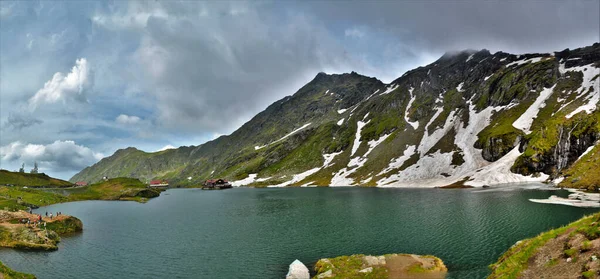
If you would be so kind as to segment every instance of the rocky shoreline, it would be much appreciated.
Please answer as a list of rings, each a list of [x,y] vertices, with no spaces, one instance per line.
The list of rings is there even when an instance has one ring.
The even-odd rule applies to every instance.
[[[434,256],[427,255],[401,254],[389,254],[377,256],[357,254],[358,255],[342,256],[331,258],[324,258],[319,260],[315,265],[315,270],[316,274],[313,278],[319,279],[328,278],[395,278],[434,279],[444,279],[448,271],[442,260]],[[295,260],[290,266],[286,279],[306,279],[310,278],[309,270],[301,261]]]
[[[52,218],[48,217],[42,217],[42,220],[36,224],[33,223],[38,220],[39,216],[35,214],[31,214],[25,211],[12,212],[8,211],[0,210],[0,247],[12,248],[26,250],[57,250],[61,235],[83,231],[83,224],[78,218],[66,215],[60,215]]]

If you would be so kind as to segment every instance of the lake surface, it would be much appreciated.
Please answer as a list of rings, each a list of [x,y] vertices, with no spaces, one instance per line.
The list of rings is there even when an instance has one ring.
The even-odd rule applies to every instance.
[[[598,210],[528,202],[529,198],[546,198],[553,194],[564,196],[565,192],[530,190],[499,191],[473,190],[346,188],[314,188],[250,189],[245,188],[220,191],[204,191],[197,189],[171,189],[145,204],[114,201],[89,201],[61,204],[41,208],[37,212],[58,211],[78,217],[84,222],[84,232],[63,238],[57,252],[20,252],[9,249],[0,249],[0,260],[12,268],[44,278],[284,278],[290,263],[297,258],[310,267],[320,258],[360,253],[365,254],[405,253],[432,254],[443,259],[450,271],[448,278],[485,278],[489,273],[487,266],[517,241],[566,224]]]

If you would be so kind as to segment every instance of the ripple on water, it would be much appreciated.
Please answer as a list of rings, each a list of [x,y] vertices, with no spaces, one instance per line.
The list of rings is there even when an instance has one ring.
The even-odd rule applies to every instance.
[[[203,191],[192,189],[172,189],[164,195],[145,204],[130,202],[83,202],[54,205],[39,210],[59,211],[79,217],[84,223],[84,233],[64,238],[57,252],[27,253],[0,249],[0,260],[17,270],[34,273],[42,278],[283,278],[292,260],[299,259],[310,267],[320,258],[360,253],[367,254],[402,253],[433,254],[443,259],[450,270],[449,278],[483,278],[489,273],[487,266],[494,261],[508,248],[522,238],[531,237],[551,228],[564,225],[596,210],[544,204],[530,203],[529,198],[545,198],[557,192],[529,190],[493,191],[421,189],[305,188],[301,189],[235,189],[224,191]]]

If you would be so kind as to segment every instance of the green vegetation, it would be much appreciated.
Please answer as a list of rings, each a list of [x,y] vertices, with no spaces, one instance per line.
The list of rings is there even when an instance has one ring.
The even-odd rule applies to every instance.
[[[0,186],[0,209],[15,211],[13,210],[25,209],[29,207],[36,207],[65,202],[69,201],[69,198],[62,195],[40,189],[25,188],[13,186],[9,187],[5,186]]]
[[[160,194],[158,190],[148,188],[146,184],[137,179],[131,178],[114,178],[84,187],[68,189],[60,191],[65,194],[70,201],[87,200],[131,200],[141,202],[145,201],[149,198],[157,197]]]
[[[144,202],[151,198],[159,196],[159,190],[148,188],[146,184],[137,179],[129,178],[116,178],[83,187],[63,188],[45,189],[47,188],[27,188],[12,186],[0,186],[0,209],[13,211],[39,207],[59,203],[84,200],[128,200]]]
[[[36,174],[26,173],[12,172],[5,170],[0,170],[0,185],[16,186],[39,187],[70,187],[74,184],[66,181],[50,177],[43,173]]]
[[[0,263],[0,276],[1,274],[3,279],[33,279],[37,278],[35,276],[31,274],[21,273],[13,270],[6,266],[1,262]]]
[[[600,145],[596,145],[590,152],[577,161],[569,168],[561,173],[566,177],[560,184],[559,186],[571,188],[577,188],[586,190],[596,192],[600,189],[600,172],[596,170],[600,170]]]
[[[587,270],[589,271],[582,272],[582,276],[585,278],[595,278],[596,272],[591,270]]]
[[[51,222],[47,223],[46,228],[46,229],[51,230],[61,235],[70,233],[82,231],[83,227],[83,223],[77,218],[70,216],[69,217]]]

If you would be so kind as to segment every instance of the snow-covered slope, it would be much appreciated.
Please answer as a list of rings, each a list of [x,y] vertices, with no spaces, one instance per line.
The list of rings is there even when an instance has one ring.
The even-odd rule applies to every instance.
[[[84,171],[73,179],[98,176],[111,169],[131,170],[131,176],[158,177],[177,182],[179,177],[195,177],[189,185],[211,177],[224,177],[234,181],[233,185],[278,186],[337,186],[432,187],[460,183],[473,186],[520,182],[543,181],[559,177],[600,138],[600,87],[600,43],[589,47],[547,54],[513,55],[501,52],[492,54],[485,50],[446,54],[432,64],[409,71],[388,84],[355,73],[338,75],[319,74],[298,92],[275,103],[232,134],[196,147],[188,147],[164,151],[159,154],[134,152],[122,152]]]

